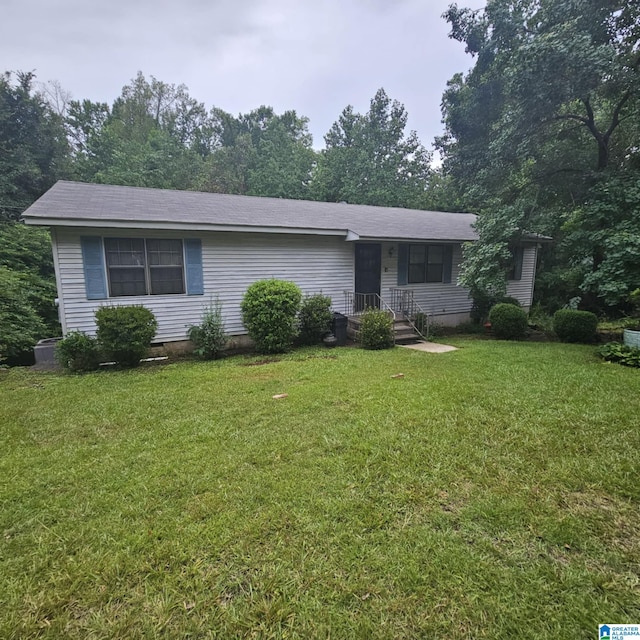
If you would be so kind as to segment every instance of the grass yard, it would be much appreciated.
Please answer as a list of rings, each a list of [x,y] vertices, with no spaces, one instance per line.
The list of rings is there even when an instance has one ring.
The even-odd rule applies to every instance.
[[[640,623],[640,371],[600,362],[593,347],[540,343],[512,343],[456,338],[457,353],[429,354],[400,349],[380,353],[351,349],[297,351],[273,363],[240,357],[213,363],[186,362],[131,371],[71,376],[16,370],[0,373],[0,638],[17,638],[564,638],[596,638],[598,623]]]

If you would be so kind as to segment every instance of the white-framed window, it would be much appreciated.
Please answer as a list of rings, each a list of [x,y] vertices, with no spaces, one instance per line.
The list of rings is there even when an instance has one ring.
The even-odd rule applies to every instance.
[[[110,238],[104,238],[104,246],[109,293],[109,297],[152,295],[185,294],[184,262],[184,252],[183,241],[179,239]]]

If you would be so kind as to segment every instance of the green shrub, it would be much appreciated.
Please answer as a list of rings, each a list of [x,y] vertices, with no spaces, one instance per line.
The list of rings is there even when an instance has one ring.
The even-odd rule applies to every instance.
[[[368,309],[362,316],[358,338],[363,347],[367,349],[386,349],[394,346],[393,323],[392,317],[385,311],[374,309]]]
[[[274,279],[256,281],[247,289],[241,305],[243,323],[254,342],[258,351],[264,353],[280,353],[290,349],[297,332],[296,319],[302,295],[300,290],[295,283]]]
[[[98,309],[95,313],[97,328],[97,338],[100,346],[106,358],[115,361],[118,365],[126,367],[134,367],[138,365],[140,360],[147,354],[151,341],[156,334],[157,324],[154,314],[143,306],[133,305],[129,306],[105,306]]]
[[[496,305],[501,303],[510,304],[514,306],[521,307],[520,303],[515,297],[495,295],[480,291],[472,291],[472,307],[470,313],[470,317],[471,321],[477,324],[483,324],[488,318],[491,309]]]
[[[319,343],[324,336],[330,331],[332,318],[331,308],[331,298],[318,294],[303,298],[298,318],[299,320],[299,337],[300,343],[310,345]]]
[[[100,359],[100,351],[97,339],[79,331],[73,331],[68,333],[66,337],[57,343],[55,349],[55,356],[60,365],[67,371],[76,372],[93,371],[99,367]]]
[[[625,366],[640,368],[640,348],[629,346],[616,342],[611,342],[602,346],[599,350],[600,355],[607,361],[618,363]]]
[[[201,319],[201,324],[190,327],[188,332],[189,338],[193,343],[195,348],[194,352],[198,355],[206,359],[215,359],[223,349],[227,342],[222,315],[221,303],[217,300],[204,309]]]
[[[546,312],[540,303],[536,303],[531,309],[529,313],[529,325],[536,330],[542,331],[547,334],[551,334],[553,331],[553,319],[551,315]]]
[[[556,312],[553,317],[553,328],[557,336],[562,342],[585,343],[591,343],[595,341],[598,322],[596,315],[590,312],[570,309],[561,309]]]
[[[526,312],[518,306],[507,303],[497,303],[491,310],[489,314],[489,321],[491,324],[491,329],[495,337],[502,339],[517,339],[525,337],[528,326],[528,321]]]
[[[514,306],[521,307],[520,301],[517,299],[513,297],[509,296],[505,296],[500,298],[498,302],[501,303],[510,304]]]

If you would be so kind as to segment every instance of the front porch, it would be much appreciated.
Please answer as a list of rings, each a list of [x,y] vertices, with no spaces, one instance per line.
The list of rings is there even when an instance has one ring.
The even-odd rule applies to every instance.
[[[393,321],[394,340],[396,344],[404,344],[428,339],[429,329],[429,315],[415,302],[413,290],[391,288],[388,297],[384,298],[376,293],[360,293],[348,291],[344,291],[344,300],[342,313],[348,317],[347,332],[349,338],[357,340],[363,314],[369,309],[379,309],[389,314]]]

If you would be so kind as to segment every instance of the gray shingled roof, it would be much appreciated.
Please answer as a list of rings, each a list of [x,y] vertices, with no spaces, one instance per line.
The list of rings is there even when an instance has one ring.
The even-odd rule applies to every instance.
[[[478,239],[472,225],[477,216],[467,213],[449,213],[363,205],[356,205],[184,191],[178,191],[60,181],[24,212],[23,217],[27,223],[47,225],[60,224],[78,226],[103,223],[112,226],[116,222],[124,228],[157,224],[160,229],[164,224],[205,227],[209,225],[218,228],[226,226],[271,228],[302,229],[309,232],[350,231],[363,238],[385,239],[455,240],[460,241]]]

